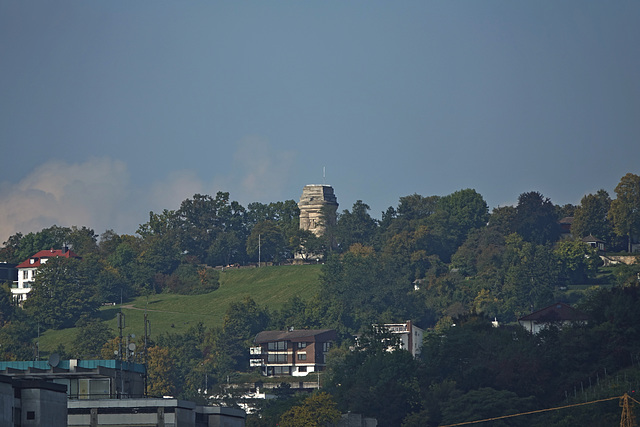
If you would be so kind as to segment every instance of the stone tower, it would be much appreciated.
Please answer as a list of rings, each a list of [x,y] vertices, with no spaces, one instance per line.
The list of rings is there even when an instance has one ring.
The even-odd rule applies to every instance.
[[[326,229],[326,225],[333,225],[336,221],[336,214],[338,207],[337,200],[332,187],[328,185],[306,185],[303,190],[298,206],[300,210],[300,229],[312,231],[317,237],[323,235]]]

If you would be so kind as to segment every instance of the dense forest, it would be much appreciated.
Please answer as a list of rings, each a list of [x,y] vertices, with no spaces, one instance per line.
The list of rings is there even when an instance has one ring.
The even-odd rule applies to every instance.
[[[596,250],[581,241],[591,235],[606,243],[607,252],[629,253],[640,232],[640,177],[630,173],[621,178],[613,198],[604,190],[584,196],[579,205],[557,205],[536,190],[519,195],[517,205],[490,210],[481,195],[469,188],[444,196],[408,195],[374,219],[366,202],[358,201],[329,222],[322,238],[299,229],[297,202],[251,203],[245,208],[221,191],[215,197],[197,194],[183,202],[178,210],[151,213],[134,235],[120,235],[110,229],[98,236],[91,228],[53,226],[35,233],[11,235],[0,250],[0,262],[20,263],[39,250],[69,246],[81,259],[56,258],[40,268],[23,309],[13,305],[8,282],[0,295],[0,360],[28,360],[34,357],[32,341],[40,328],[78,328],[73,348],[57,348],[61,356],[88,358],[111,357],[118,344],[114,333],[97,316],[101,305],[157,293],[197,294],[215,292],[219,284],[218,266],[289,262],[296,253],[306,256],[322,254],[323,266],[319,293],[308,300],[294,295],[280,310],[272,310],[249,298],[230,307],[220,328],[193,327],[185,334],[160,333],[148,350],[149,393],[205,401],[204,388],[223,385],[230,374],[249,371],[247,348],[258,331],[290,326],[337,329],[341,341],[332,351],[322,393],[311,396],[298,396],[281,389],[281,399],[263,404],[260,414],[249,417],[247,425],[295,425],[295,419],[320,409],[324,415],[350,411],[376,417],[382,426],[441,425],[563,405],[573,401],[615,396],[638,384],[640,364],[640,296],[639,285],[640,263],[604,268]],[[534,336],[517,326],[517,318],[558,301],[574,304],[591,318],[586,325],[550,329]],[[427,331],[421,357],[415,360],[405,351],[387,352],[373,324],[411,320]],[[599,405],[575,412],[542,414],[529,419],[494,425],[610,425],[619,410],[616,401],[611,407]],[[558,221],[572,216],[571,234],[563,233]],[[358,351],[353,351],[354,334],[365,336]],[[498,319],[502,327],[492,328],[492,319]]]

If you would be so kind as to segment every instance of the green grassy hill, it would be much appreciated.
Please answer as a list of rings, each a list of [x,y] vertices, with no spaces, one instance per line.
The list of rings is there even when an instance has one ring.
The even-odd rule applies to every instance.
[[[208,327],[221,326],[224,314],[231,303],[241,301],[248,296],[261,306],[266,306],[271,310],[279,309],[291,296],[297,296],[303,299],[311,298],[316,294],[319,286],[320,265],[305,265],[303,266],[274,266],[258,268],[230,269],[220,273],[220,289],[207,294],[190,296],[163,293],[146,297],[140,297],[122,305],[103,307],[100,312],[100,316],[113,330],[117,336],[116,314],[122,309],[126,317],[126,328],[123,334],[133,334],[137,337],[142,336],[144,331],[144,314],[146,310],[151,326],[151,338],[167,331],[175,334],[201,322]],[[76,334],[75,328],[56,331],[48,331],[40,337],[40,348],[43,353],[50,353],[61,343],[69,350]]]

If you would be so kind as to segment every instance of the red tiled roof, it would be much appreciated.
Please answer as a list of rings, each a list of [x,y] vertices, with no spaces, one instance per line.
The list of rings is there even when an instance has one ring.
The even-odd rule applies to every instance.
[[[256,344],[279,341],[305,342],[328,341],[334,340],[338,337],[336,331],[331,329],[324,329],[320,330],[304,330],[282,331],[264,331],[257,334],[255,340]]]
[[[26,260],[16,266],[16,268],[38,268],[41,264],[40,260],[44,258],[45,259],[56,257],[74,258],[78,258],[78,255],[73,252],[74,251],[68,250],[64,251],[60,249],[49,249],[40,251],[30,257]],[[34,262],[30,263],[33,258]]]
[[[519,319],[519,321],[535,321],[539,323],[546,323],[564,321],[584,321],[588,320],[588,316],[576,309],[575,309],[568,305],[563,303],[557,303],[530,314]]]

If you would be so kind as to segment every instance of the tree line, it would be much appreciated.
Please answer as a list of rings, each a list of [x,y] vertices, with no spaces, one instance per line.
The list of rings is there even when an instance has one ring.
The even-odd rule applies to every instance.
[[[616,187],[614,200],[604,189],[584,197],[579,205],[556,205],[536,190],[519,195],[517,205],[490,209],[480,194],[469,188],[444,196],[400,196],[398,205],[383,212],[380,220],[371,217],[369,205],[360,200],[338,214],[336,221],[326,221],[326,233],[320,237],[299,229],[299,211],[295,201],[250,204],[245,208],[221,191],[214,197],[196,194],[174,211],[150,212],[148,221],[140,226],[134,235],[120,235],[110,229],[98,236],[90,227],[51,227],[35,233],[12,235],[0,250],[0,261],[19,263],[40,250],[69,245],[82,259],[53,259],[41,268],[23,310],[12,305],[8,285],[0,295],[0,356],[5,360],[28,360],[34,356],[29,339],[35,337],[38,323],[43,328],[79,327],[75,348],[58,350],[63,354],[85,357],[112,357],[117,337],[96,318],[102,303],[125,301],[140,295],[164,292],[195,294],[216,291],[220,274],[212,267],[257,262],[259,243],[261,261],[284,262],[297,253],[308,256],[321,254],[324,260],[319,293],[308,300],[293,295],[281,310],[272,311],[250,299],[231,305],[220,328],[194,327],[182,335],[162,333],[151,343],[149,369],[151,394],[171,394],[198,401],[207,385],[220,384],[233,372],[249,370],[247,348],[258,331],[285,327],[336,328],[344,345],[334,355],[328,391],[339,398],[339,409],[365,412],[388,421],[409,423],[422,412],[438,422],[456,418],[444,403],[456,399],[507,400],[522,409],[550,402],[545,384],[529,384],[522,375],[500,373],[503,382],[488,379],[499,375],[496,363],[504,347],[518,356],[503,362],[516,366],[518,357],[543,345],[531,337],[520,338],[517,331],[486,329],[487,319],[498,318],[502,324],[559,300],[586,305],[595,314],[605,310],[597,303],[610,295],[590,299],[566,289],[572,285],[637,286],[638,265],[617,268],[611,277],[597,277],[600,260],[596,251],[579,240],[589,234],[605,242],[610,251],[629,250],[640,232],[640,177],[627,173]],[[374,351],[350,353],[345,350],[354,334],[366,332],[372,324],[407,320],[434,331],[425,342],[424,361],[409,360],[406,355]],[[576,362],[575,372],[566,377],[570,369],[552,371],[541,352],[533,362],[543,379],[560,374],[563,386],[597,368],[587,364],[587,358],[604,359],[604,354],[587,354]],[[398,387],[397,407],[387,415],[375,410],[371,390],[384,394],[388,387]],[[590,330],[579,342],[558,334],[577,348],[594,345],[601,336]],[[573,216],[572,238],[562,238],[558,220]],[[485,353],[474,351],[485,342],[471,339],[474,334],[497,344]],[[340,377],[364,364],[369,367],[356,376],[363,384]],[[612,328],[609,317],[600,314],[602,329]],[[635,342],[617,351],[635,355]],[[608,365],[610,369],[621,369],[630,364],[626,362]],[[388,364],[407,369],[404,373],[395,372]],[[638,309],[630,306],[628,316],[635,317]],[[426,402],[436,399],[440,406],[432,407]],[[380,369],[389,373],[378,379]],[[517,386],[525,384],[528,395]],[[467,351],[477,357],[463,357]]]

